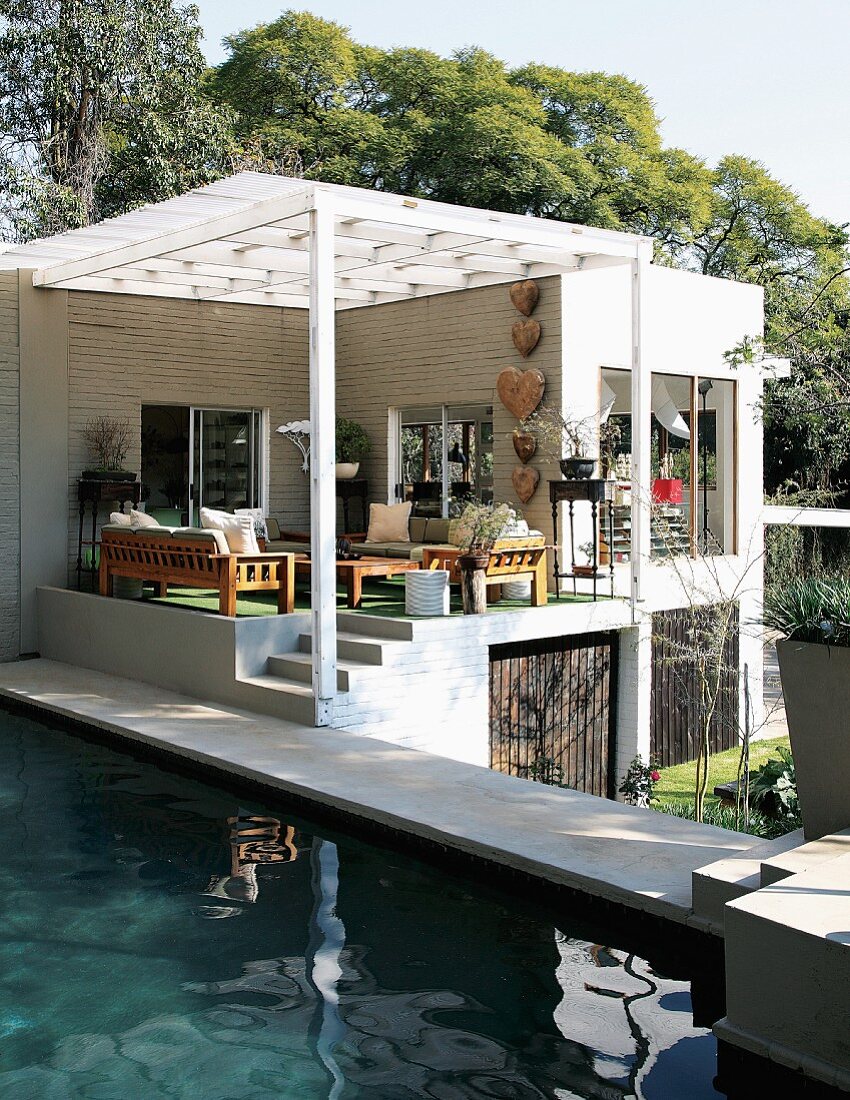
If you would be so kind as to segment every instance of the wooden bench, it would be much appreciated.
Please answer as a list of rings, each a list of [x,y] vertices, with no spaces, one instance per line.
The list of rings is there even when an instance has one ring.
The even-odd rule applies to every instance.
[[[547,600],[546,544],[544,536],[530,536],[522,539],[505,539],[497,541],[491,550],[485,576],[487,588],[499,586],[506,580],[531,580],[531,606],[546,606]],[[426,546],[423,551],[423,569],[448,569],[450,583],[460,583],[460,569],[458,559],[462,553],[459,549],[431,548]]]
[[[294,556],[290,553],[222,554],[212,539],[191,536],[103,530],[101,536],[99,575],[99,591],[102,596],[112,595],[112,577],[119,576],[154,582],[160,597],[167,597],[169,584],[219,591],[219,614],[235,618],[237,592],[277,591],[278,614],[288,614],[294,611]]]

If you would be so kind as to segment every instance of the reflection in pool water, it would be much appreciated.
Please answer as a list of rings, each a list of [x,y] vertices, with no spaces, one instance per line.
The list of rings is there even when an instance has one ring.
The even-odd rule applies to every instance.
[[[688,985],[659,976],[647,963],[611,945],[594,944],[571,935],[569,913],[555,927],[550,916],[501,893],[405,856],[338,835],[100,746],[0,711],[0,812],[5,854],[0,866],[0,1095],[5,1098],[176,1097],[192,1100],[287,1098],[523,1098],[712,1097],[714,1043],[710,1033],[692,1026]]]

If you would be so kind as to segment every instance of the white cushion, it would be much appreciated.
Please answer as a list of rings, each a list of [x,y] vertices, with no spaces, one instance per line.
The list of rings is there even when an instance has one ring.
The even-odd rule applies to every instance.
[[[409,521],[412,504],[410,501],[392,505],[386,505],[374,503],[370,504],[369,524],[366,542],[410,542],[409,527]]]
[[[160,523],[153,517],[148,515],[144,512],[135,509],[131,509],[129,516],[131,526],[143,528],[152,527],[161,527]]]
[[[112,525],[131,528],[132,524],[130,515],[122,512],[112,512],[110,515],[110,522]]]
[[[262,508],[246,508],[244,509],[235,509],[233,513],[237,516],[247,515],[251,517],[256,535],[268,540],[268,531],[265,517]]]
[[[259,550],[252,517],[248,515],[238,515],[201,507],[200,512],[200,520],[202,528],[222,531],[224,535],[231,553],[258,554]]]

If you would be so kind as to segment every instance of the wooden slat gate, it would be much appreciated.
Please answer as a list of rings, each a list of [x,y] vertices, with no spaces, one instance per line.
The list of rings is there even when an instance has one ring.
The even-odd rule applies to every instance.
[[[693,664],[684,659],[686,651],[694,646],[689,637],[693,622],[692,612],[686,608],[653,613],[651,712],[651,751],[663,768],[697,759],[698,747],[700,684]],[[739,659],[739,614],[736,606],[731,629],[727,635],[722,663],[721,682],[716,709],[710,728],[710,752],[715,753],[738,745],[739,679],[737,672]]]
[[[575,789],[605,797],[615,797],[615,743],[618,639],[615,633],[598,633],[509,643],[490,647],[490,765],[493,769],[528,778],[536,768],[555,768],[559,780]]]

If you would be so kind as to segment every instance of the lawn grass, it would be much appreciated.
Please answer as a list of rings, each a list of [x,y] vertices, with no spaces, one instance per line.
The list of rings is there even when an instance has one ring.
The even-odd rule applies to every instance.
[[[688,804],[693,803],[696,772],[696,761],[661,769],[661,779],[655,786],[655,795],[659,803]],[[734,748],[710,757],[707,801],[720,802],[712,793],[716,785],[736,781],[740,749]],[[778,747],[790,748],[789,738],[781,737],[752,742],[750,748],[750,768],[751,772],[767,761],[771,756],[776,757]]]
[[[405,588],[403,575],[393,578],[365,578],[361,613],[396,618],[416,618],[405,614]],[[218,611],[219,599],[218,592],[176,586],[169,586],[169,596],[163,599],[146,590],[144,598],[153,602],[213,613]],[[237,617],[246,617],[277,614],[277,598],[274,592],[248,592],[237,596]],[[488,612],[503,612],[529,609],[531,601],[527,598],[522,600],[503,600],[488,607]],[[306,611],[310,610],[310,591],[307,582],[300,580],[296,583],[295,611]],[[549,592],[547,606],[557,606],[569,603],[590,601],[591,597],[586,595],[562,595],[560,601]],[[463,615],[460,589],[455,585],[451,591],[451,615]],[[346,591],[344,585],[337,585],[337,605],[340,610],[346,610]]]

